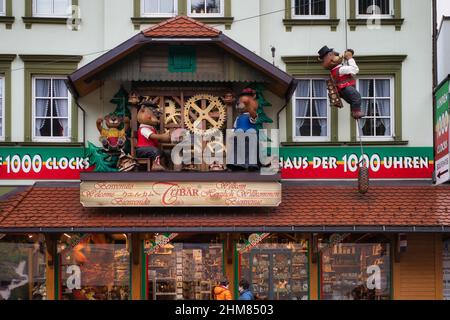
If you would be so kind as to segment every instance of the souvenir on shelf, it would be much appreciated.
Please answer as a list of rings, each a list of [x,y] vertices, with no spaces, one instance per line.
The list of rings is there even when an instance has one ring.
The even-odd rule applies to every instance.
[[[269,299],[290,300],[303,300],[308,299],[309,295],[308,262],[308,252],[302,243],[283,244],[281,243],[263,243],[247,252],[241,253],[240,258],[240,272],[241,278],[249,281],[251,285],[251,290],[260,299],[265,300]]]
[[[186,245],[178,243],[171,245],[173,249],[170,254],[161,254],[158,252],[149,256],[148,270],[149,280],[149,298],[158,300],[167,299],[173,300],[178,299],[197,299],[208,300],[212,298],[211,293],[213,288],[223,274],[222,267],[222,244],[192,244]]]
[[[341,243],[325,249],[321,255],[321,268],[322,272],[321,279],[321,294],[324,299],[355,300],[378,300],[389,299],[390,294],[387,274],[383,271],[389,269],[389,258],[383,251],[387,245],[373,244],[349,244]],[[380,289],[368,289],[366,283],[369,276],[367,271],[369,266],[376,265],[381,271]]]

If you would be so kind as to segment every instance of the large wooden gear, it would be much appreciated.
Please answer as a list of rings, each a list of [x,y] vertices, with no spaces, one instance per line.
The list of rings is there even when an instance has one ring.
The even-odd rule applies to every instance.
[[[226,117],[226,108],[219,98],[208,94],[199,94],[192,97],[185,103],[184,110],[184,121],[185,127],[193,133],[205,136],[213,134],[222,128],[225,123]]]
[[[170,99],[165,99],[165,106],[164,110],[165,116],[165,131],[166,133],[170,131],[170,128],[179,128],[182,126],[181,115],[181,110],[179,109],[174,101]]]

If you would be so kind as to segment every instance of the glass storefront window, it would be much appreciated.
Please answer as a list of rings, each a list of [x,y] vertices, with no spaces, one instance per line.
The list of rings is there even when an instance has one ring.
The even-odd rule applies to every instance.
[[[153,300],[209,300],[213,299],[212,293],[214,286],[218,284],[224,273],[223,268],[223,246],[221,243],[217,244],[199,243],[173,243],[161,247],[158,251],[147,256],[147,298]]]
[[[309,275],[308,244],[307,240],[299,243],[261,243],[250,250],[239,254],[239,262],[240,278],[249,281],[252,293],[260,300],[305,300],[309,299]],[[242,248],[242,244],[237,246],[238,252]]]
[[[37,235],[10,236],[0,235],[0,300],[45,300],[47,295],[46,292],[46,254],[45,241],[43,236]]]
[[[59,245],[60,267],[59,271],[61,287],[60,298],[64,300],[128,300],[130,297],[130,255],[127,246],[127,237],[124,235],[113,235],[109,236],[97,235],[82,237],[79,243],[76,239],[71,245],[71,241]]]
[[[330,300],[385,300],[390,299],[390,282],[391,276],[390,253],[390,248],[389,244],[374,243],[370,244],[341,243],[326,247],[321,249],[320,282],[320,295],[321,299]]]

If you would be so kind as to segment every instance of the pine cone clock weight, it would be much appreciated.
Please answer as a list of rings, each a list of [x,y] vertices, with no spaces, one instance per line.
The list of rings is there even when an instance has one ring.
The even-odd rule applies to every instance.
[[[358,189],[359,193],[364,194],[366,194],[369,190],[369,168],[364,164],[361,166],[360,166],[358,174]]]

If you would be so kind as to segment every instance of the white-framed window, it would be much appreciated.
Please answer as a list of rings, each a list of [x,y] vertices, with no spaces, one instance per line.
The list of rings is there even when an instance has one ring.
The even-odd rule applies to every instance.
[[[141,0],[141,17],[171,17],[176,15],[178,11],[178,0]]]
[[[313,18],[318,19],[322,18],[324,19],[329,18],[329,6],[330,8],[329,0],[291,0],[292,16],[295,19],[308,19]]]
[[[329,104],[327,87],[326,83],[326,79],[316,78],[318,79],[300,79],[297,87],[293,101],[293,123],[294,133],[293,137],[294,141],[330,141],[330,123],[331,116]]]
[[[5,16],[6,14],[6,0],[0,0],[0,16]]]
[[[3,141],[5,138],[5,80],[4,76],[0,74],[0,141]]]
[[[213,17],[224,17],[224,0],[188,0],[188,15],[194,17],[200,17],[204,16]]]
[[[395,12],[394,9],[394,0],[356,0],[356,8],[357,18],[390,18],[394,17]]]
[[[32,113],[33,121],[32,125],[33,137],[33,141],[58,142],[70,142],[71,134],[71,97],[65,83],[65,77],[51,76],[34,76],[32,82],[33,82]]]
[[[33,0],[33,16],[38,17],[68,17],[72,10],[71,11],[72,0]]]
[[[394,77],[371,77],[369,78],[359,78],[357,81],[357,86],[362,98],[362,104],[361,106],[364,116],[359,122],[360,129],[357,127],[358,136],[366,140],[392,140],[394,137],[394,93]]]

